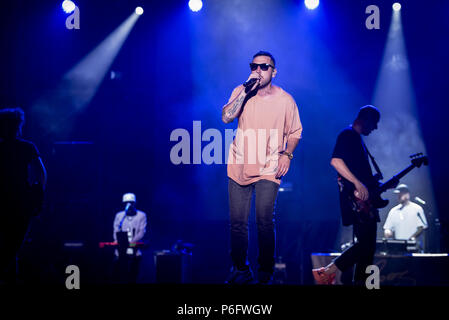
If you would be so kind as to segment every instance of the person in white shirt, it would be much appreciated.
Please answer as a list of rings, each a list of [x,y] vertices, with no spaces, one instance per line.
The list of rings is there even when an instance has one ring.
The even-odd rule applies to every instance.
[[[132,193],[127,193],[123,195],[122,201],[125,206],[125,210],[118,212],[115,216],[113,227],[113,235],[114,241],[118,240],[117,234],[120,232],[127,236],[127,239],[130,244],[138,242],[145,236],[147,223],[147,215],[142,211],[136,209],[136,196]],[[121,251],[122,250],[115,250],[116,262],[115,273],[120,282],[136,282],[138,274],[142,252],[137,248],[130,246]]]
[[[399,204],[391,209],[383,227],[385,237],[403,240],[416,240],[422,233],[424,229],[427,229],[427,221],[422,206],[410,201],[410,192],[406,184],[400,184],[394,191],[398,196]]]

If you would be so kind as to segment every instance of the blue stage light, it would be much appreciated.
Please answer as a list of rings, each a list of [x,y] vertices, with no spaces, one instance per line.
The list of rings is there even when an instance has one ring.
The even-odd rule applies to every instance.
[[[319,5],[319,0],[305,0],[304,2],[306,7],[310,10],[316,9]]]
[[[401,4],[397,2],[393,4],[393,9],[394,11],[398,11],[401,10]]]
[[[70,13],[74,11],[76,6],[74,2],[69,0],[66,0],[62,2],[62,8],[66,13]]]
[[[135,12],[137,15],[142,15],[144,11],[142,7],[138,6],[140,7],[136,7]]]
[[[188,4],[191,11],[196,12],[200,11],[203,5],[202,1],[200,0],[190,0]]]

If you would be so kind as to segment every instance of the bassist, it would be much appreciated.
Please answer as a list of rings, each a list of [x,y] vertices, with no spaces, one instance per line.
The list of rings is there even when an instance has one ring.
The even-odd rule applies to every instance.
[[[340,189],[340,204],[343,226],[353,225],[353,231],[357,241],[347,249],[328,266],[313,270],[313,274],[316,281],[321,284],[332,284],[337,270],[345,271],[355,265],[354,276],[354,285],[364,285],[366,277],[366,267],[372,264],[376,246],[377,225],[380,221],[378,211],[374,206],[367,212],[358,212],[354,207],[354,202],[347,199],[353,196],[363,201],[367,201],[370,196],[370,190],[378,183],[372,172],[369,160],[369,153],[362,139],[362,135],[367,136],[376,129],[380,118],[380,111],[373,106],[368,105],[361,108],[352,126],[345,129],[339,134],[332,156],[331,165],[337,170]],[[351,194],[342,192],[343,182],[352,184]]]

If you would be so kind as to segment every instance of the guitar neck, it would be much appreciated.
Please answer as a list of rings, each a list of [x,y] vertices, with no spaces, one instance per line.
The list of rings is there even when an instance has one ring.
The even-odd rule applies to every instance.
[[[401,179],[416,167],[413,163],[406,168],[400,172],[384,183],[382,185],[380,188],[381,190],[381,192],[383,192],[389,189],[394,188],[396,181],[398,181]]]

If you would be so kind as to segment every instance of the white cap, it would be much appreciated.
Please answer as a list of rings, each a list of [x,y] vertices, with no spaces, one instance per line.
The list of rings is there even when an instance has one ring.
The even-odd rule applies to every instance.
[[[136,202],[136,198],[135,194],[131,193],[127,193],[123,195],[122,202]]]
[[[403,193],[409,193],[409,190],[407,185],[405,184],[401,184],[396,187],[396,189],[392,192],[396,194]]]

